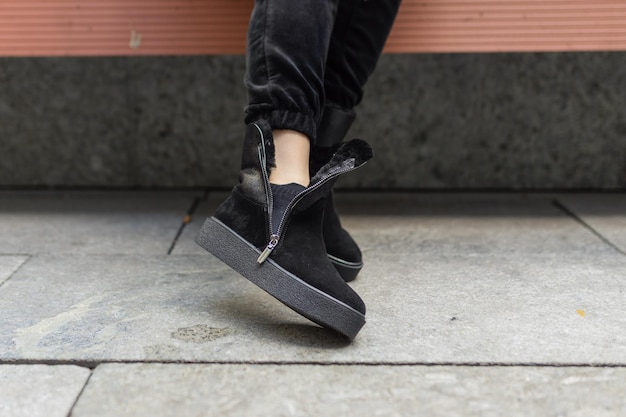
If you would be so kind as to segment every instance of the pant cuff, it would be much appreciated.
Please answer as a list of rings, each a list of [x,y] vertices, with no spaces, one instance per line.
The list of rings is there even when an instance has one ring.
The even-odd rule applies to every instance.
[[[317,124],[312,116],[301,113],[281,110],[275,110],[256,116],[253,121],[250,117],[246,118],[246,123],[251,123],[260,119],[267,121],[272,129],[287,129],[299,132],[307,136],[311,142],[311,146],[315,144],[317,128]]]

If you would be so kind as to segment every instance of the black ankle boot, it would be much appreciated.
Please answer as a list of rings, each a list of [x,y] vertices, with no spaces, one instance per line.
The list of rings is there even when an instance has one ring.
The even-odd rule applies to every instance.
[[[363,266],[361,250],[350,235],[341,225],[334,203],[332,192],[326,202],[323,226],[324,239],[329,259],[346,282],[350,282],[356,278]],[[310,171],[313,175],[325,164],[330,160],[347,133],[355,118],[355,112],[347,111],[334,107],[327,106],[324,110],[317,132],[316,145],[311,148]]]
[[[328,163],[321,167],[311,180],[310,185],[294,197],[288,205],[279,224],[272,223],[273,199],[268,177],[273,161],[274,151],[270,125],[262,121],[247,126],[239,184],[234,188],[230,197],[219,207],[214,216],[207,219],[196,239],[197,243],[251,281],[300,314],[325,327],[335,330],[353,339],[365,322],[365,306],[362,300],[343,280],[329,260],[324,243],[322,225],[327,198],[337,177],[362,165],[372,156],[371,149],[364,141],[353,140],[340,147]]]

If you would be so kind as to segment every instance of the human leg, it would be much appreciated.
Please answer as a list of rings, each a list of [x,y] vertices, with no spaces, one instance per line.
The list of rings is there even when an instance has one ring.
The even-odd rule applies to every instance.
[[[275,129],[272,133],[275,149],[275,167],[271,170],[269,178],[270,183],[280,185],[284,185],[294,183],[307,187],[310,180],[309,166],[310,150],[310,139],[302,133],[294,130],[279,129]]]
[[[197,238],[199,244],[247,278],[299,313],[317,323],[353,338],[364,324],[365,305],[358,295],[344,282],[328,259],[322,236],[322,221],[324,213],[324,203],[337,176],[358,167],[371,157],[371,148],[362,141],[352,141],[341,147],[335,154],[311,179],[306,175],[308,185],[287,201],[280,216],[274,216],[277,210],[273,180],[279,183],[298,180],[277,178],[274,174],[290,163],[308,166],[308,158],[301,158],[305,148],[290,140],[304,137],[307,141],[315,138],[316,127],[324,100],[323,71],[337,2],[316,0],[257,0],[250,27],[246,84],[249,94],[249,104],[246,110],[247,127],[244,144],[240,180],[230,196],[204,224]],[[287,162],[282,164],[281,153],[286,156]]]
[[[363,97],[363,89],[368,79],[375,69],[396,16],[401,0],[341,0],[338,7],[335,23],[329,44],[325,73],[324,85],[326,97],[325,105],[351,112],[360,103]]]
[[[362,99],[364,85],[374,70],[398,10],[400,0],[340,0],[336,20],[330,42],[325,75],[326,104],[317,131],[317,141],[311,150],[311,173],[315,173],[317,169],[328,161],[339,144],[345,137],[356,116],[354,109]],[[361,252],[355,241],[342,226],[331,196],[327,199],[323,226],[324,238],[329,258],[347,282],[355,279],[363,265]]]
[[[324,72],[327,53],[337,8],[338,0],[304,0],[296,2],[292,0],[258,0],[255,4],[248,33],[247,66],[245,81],[250,101],[246,109],[246,122],[250,123],[262,119],[267,121],[273,129],[273,136],[276,152],[274,166],[270,174],[270,182],[276,184],[287,184],[293,182],[304,186],[308,185],[309,176],[308,167],[310,141],[315,139],[316,128],[324,101]]]

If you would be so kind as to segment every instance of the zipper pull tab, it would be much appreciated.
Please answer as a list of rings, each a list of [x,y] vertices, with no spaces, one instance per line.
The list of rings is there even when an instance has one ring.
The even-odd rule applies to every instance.
[[[275,234],[271,234],[270,240],[267,246],[257,259],[257,264],[262,264],[269,256],[278,243],[279,239],[279,236]]]

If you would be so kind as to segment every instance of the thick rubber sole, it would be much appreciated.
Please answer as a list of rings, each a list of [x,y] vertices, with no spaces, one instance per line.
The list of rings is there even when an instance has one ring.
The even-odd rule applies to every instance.
[[[363,314],[337,299],[308,284],[293,274],[285,270],[269,258],[261,266],[257,262],[260,251],[223,223],[214,217],[206,219],[196,238],[198,244],[250,281],[273,296],[287,306],[308,319],[324,327],[334,330],[351,339],[355,337],[365,323],[365,318]]]
[[[363,262],[358,263],[346,261],[340,258],[334,256],[330,254],[327,255],[329,259],[333,265],[345,282],[349,282],[354,281],[359,273],[363,266]]]

